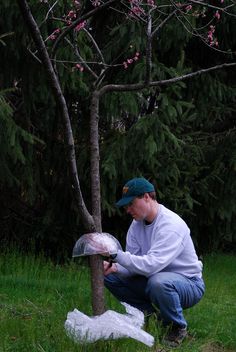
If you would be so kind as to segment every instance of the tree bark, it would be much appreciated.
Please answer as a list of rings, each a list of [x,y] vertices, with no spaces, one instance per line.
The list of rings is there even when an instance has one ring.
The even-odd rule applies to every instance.
[[[90,114],[90,163],[91,185],[92,209],[92,214],[95,224],[96,228],[98,232],[102,232],[101,215],[101,201],[100,178],[100,163],[99,140],[99,95],[97,91],[94,91],[91,101]],[[103,263],[100,256],[93,256],[90,258],[91,276],[91,283],[93,295],[92,300],[93,311],[95,315],[102,314],[105,310],[104,288],[104,284]]]

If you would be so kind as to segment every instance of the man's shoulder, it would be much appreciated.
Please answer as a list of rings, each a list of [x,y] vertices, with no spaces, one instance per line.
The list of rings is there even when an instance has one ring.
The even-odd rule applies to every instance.
[[[178,214],[164,206],[165,205],[161,205],[161,207],[160,216],[158,220],[157,225],[165,227],[168,227],[170,231],[171,229],[174,231],[178,229],[182,229],[184,228],[189,230],[187,225],[185,222]]]
[[[184,223],[184,221],[181,217],[181,216],[177,214],[177,213],[172,210],[171,210],[165,206],[161,204],[160,205],[160,213],[161,217],[169,219],[170,217],[170,219],[174,219],[179,221],[183,221]]]

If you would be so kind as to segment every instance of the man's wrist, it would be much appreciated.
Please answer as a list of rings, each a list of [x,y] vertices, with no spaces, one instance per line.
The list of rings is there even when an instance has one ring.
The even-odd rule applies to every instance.
[[[113,254],[110,254],[110,258],[113,262],[117,256],[117,253]]]

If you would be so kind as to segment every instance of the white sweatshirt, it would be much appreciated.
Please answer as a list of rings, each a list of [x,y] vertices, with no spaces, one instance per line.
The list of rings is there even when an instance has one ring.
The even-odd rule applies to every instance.
[[[116,259],[117,263],[118,273],[125,275],[133,275],[138,274],[148,277],[159,272],[173,272],[182,274],[188,277],[202,277],[202,262],[198,260],[190,234],[190,230],[184,221],[175,213],[160,204],[158,214],[151,224],[145,224],[144,220],[139,221],[133,220],[127,234],[126,247],[126,251],[118,250]]]

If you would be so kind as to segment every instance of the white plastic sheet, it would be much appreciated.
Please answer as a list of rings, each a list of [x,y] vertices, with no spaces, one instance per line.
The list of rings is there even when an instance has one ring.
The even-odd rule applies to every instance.
[[[65,328],[68,335],[76,342],[86,342],[91,343],[101,339],[108,340],[108,339],[131,338],[141,342],[150,347],[154,344],[154,337],[143,330],[142,329],[144,322],[144,314],[137,309],[125,303],[122,303],[126,310],[126,314],[123,314],[110,310],[99,316],[89,317],[75,308],[73,312],[69,312],[65,324]]]

